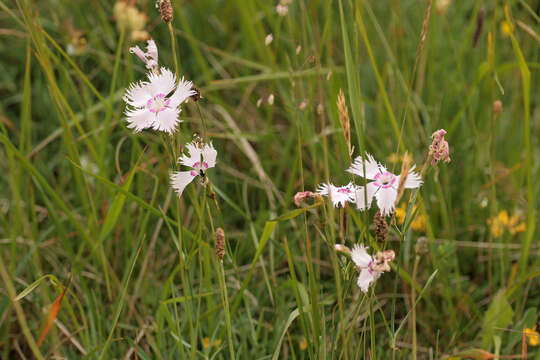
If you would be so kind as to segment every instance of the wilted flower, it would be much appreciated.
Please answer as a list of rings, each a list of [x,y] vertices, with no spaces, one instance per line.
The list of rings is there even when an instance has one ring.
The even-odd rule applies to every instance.
[[[351,258],[360,272],[357,282],[357,284],[363,292],[367,292],[368,288],[374,281],[378,279],[383,272],[390,271],[390,267],[389,262],[393,261],[395,257],[395,254],[391,249],[383,252],[377,252],[376,256],[373,257],[367,253],[365,246],[356,244],[353,248],[351,254]]]
[[[305,191],[301,192],[297,192],[294,197],[294,202],[296,206],[300,206],[301,202],[302,202],[309,198],[321,198],[321,195],[317,193],[314,193],[310,191]]]
[[[206,180],[206,173],[207,169],[215,167],[217,155],[217,153],[212,144],[203,144],[196,142],[192,142],[186,145],[188,155],[184,154],[177,160],[183,165],[192,168],[191,170],[174,172],[171,175],[171,185],[180,198],[186,186],[190,183],[199,175],[204,180]]]
[[[432,160],[432,166],[442,160],[447,163],[451,161],[449,154],[449,147],[448,143],[444,138],[447,132],[443,129],[439,129],[431,135],[433,140],[429,148],[429,155]]]
[[[147,69],[155,72],[158,68],[158,52],[157,47],[153,39],[147,40],[147,51],[145,52],[137,46],[130,48],[130,53],[134,53],[141,60],[145,63]]]
[[[373,181],[374,182],[367,183],[365,187],[359,186],[356,192],[356,201],[357,207],[361,210],[365,210],[366,208],[370,208],[373,197],[377,199],[377,204],[383,215],[388,215],[395,209],[395,202],[398,194],[397,187],[400,181],[400,175],[395,175],[387,170],[384,166],[377,162],[370,154],[367,154],[365,159],[361,156],[356,157],[350,168],[346,171]],[[409,171],[405,182],[403,186],[408,189],[420,187],[423,183],[419,175],[414,170],[416,165],[413,165]]]
[[[131,84],[123,98],[124,101],[129,105],[125,111],[128,123],[128,128],[132,128],[137,132],[147,128],[151,128],[169,133],[173,133],[178,123],[182,121],[177,119],[182,109],[178,107],[189,97],[193,95],[192,84],[190,81],[185,81],[183,77],[177,85],[176,80],[176,76],[169,70],[165,68],[161,68],[160,74],[150,72],[148,75],[149,82],[142,81]]]
[[[320,184],[317,190],[318,194],[326,196],[329,196],[335,208],[339,206],[344,207],[346,202],[355,203],[356,197],[357,186],[351,183],[344,186],[337,187],[332,184]]]

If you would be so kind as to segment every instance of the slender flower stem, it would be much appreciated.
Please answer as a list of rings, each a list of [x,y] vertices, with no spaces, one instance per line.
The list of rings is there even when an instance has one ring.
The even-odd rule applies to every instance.
[[[416,280],[418,265],[420,260],[420,256],[416,256],[413,268],[411,288],[411,301],[412,307],[411,311],[412,331],[412,354],[413,360],[417,360],[417,343],[416,320],[416,299],[415,301],[416,295]]]
[[[177,75],[177,77],[180,72],[179,69],[179,63],[176,52],[176,38],[175,40],[174,30],[171,21],[170,23],[169,21],[168,26],[171,40],[172,52],[174,60],[175,67],[175,71]]]
[[[225,279],[225,274],[223,265],[223,261],[219,260],[219,270],[220,286],[224,307],[225,316],[227,332],[228,340],[229,354],[229,358],[234,360],[235,358],[232,335],[232,330],[230,314],[229,306],[229,302],[226,284]]]

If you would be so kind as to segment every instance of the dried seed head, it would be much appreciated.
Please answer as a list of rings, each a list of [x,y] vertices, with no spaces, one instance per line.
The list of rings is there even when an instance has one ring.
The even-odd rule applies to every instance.
[[[428,239],[425,237],[420,237],[417,241],[416,245],[415,246],[415,251],[417,255],[422,255],[426,254],[429,250],[428,243]]]
[[[340,89],[337,100],[337,104],[339,115],[340,124],[341,124],[348,149],[350,155],[351,153],[350,128],[350,120],[343,91]]]
[[[382,243],[386,241],[387,240],[388,228],[385,218],[381,213],[382,212],[378,211],[377,212],[374,217],[374,227],[375,235],[378,241]]]
[[[216,230],[215,237],[215,250],[216,254],[220,260],[224,260],[223,259],[225,252],[225,236],[224,231],[221,227]]]
[[[160,0],[159,5],[159,9],[161,16],[162,20],[166,23],[169,23],[173,18],[173,9],[170,0]]]
[[[395,205],[397,206],[403,194],[405,186],[405,183],[411,166],[412,160],[411,156],[410,156],[407,151],[403,156],[402,165],[397,191],[397,196],[395,201]]]

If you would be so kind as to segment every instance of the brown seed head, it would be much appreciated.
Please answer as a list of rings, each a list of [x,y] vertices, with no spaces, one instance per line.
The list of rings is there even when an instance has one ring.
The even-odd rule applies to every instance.
[[[162,20],[166,23],[169,23],[173,18],[173,9],[170,0],[160,0],[159,6],[159,10],[161,15]]]
[[[375,235],[378,241],[382,243],[386,241],[387,240],[388,228],[385,218],[381,213],[382,212],[378,211],[377,212],[374,217],[374,229]]]
[[[225,252],[225,236],[224,231],[221,227],[216,230],[215,237],[215,250],[216,254],[220,260],[224,260],[223,259]]]
[[[428,239],[425,237],[420,237],[417,241],[416,245],[415,246],[415,251],[417,255],[422,255],[426,254],[429,250],[429,248]]]
[[[343,129],[344,135],[347,145],[350,155],[351,153],[350,130],[350,121],[348,111],[346,104],[345,98],[342,90],[340,89],[337,100],[337,104],[339,116],[340,123]]]

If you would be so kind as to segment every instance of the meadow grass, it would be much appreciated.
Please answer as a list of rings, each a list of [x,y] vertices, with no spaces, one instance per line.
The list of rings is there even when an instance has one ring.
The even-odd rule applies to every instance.
[[[380,1],[324,0],[261,1],[231,0],[172,1],[174,16],[169,25],[163,22],[153,0],[136,0],[127,2],[147,17],[138,18],[139,30],[148,32],[159,48],[159,63],[192,81],[201,91],[202,99],[184,104],[178,131],[172,136],[150,130],[136,133],[126,127],[123,96],[128,85],[145,77],[144,65],[128,48],[143,44],[121,16],[136,20],[133,10],[114,14],[113,0],[0,0],[0,345],[0,359],[79,359],[370,359],[519,358],[540,359],[534,336],[523,332],[538,325],[540,300],[540,248],[537,229],[540,177],[540,109],[539,105],[540,5],[536,1],[432,0]],[[345,171],[355,157],[367,151],[397,174],[406,151],[425,177],[420,190],[406,190],[396,214],[388,217],[387,241],[378,242],[373,223],[376,210],[360,211],[354,206],[334,208],[329,200],[309,199],[298,206],[293,202],[296,192],[315,191],[319,183],[364,183]],[[169,185],[169,173],[195,133],[218,149],[218,164],[208,172],[208,186],[193,182],[179,198]],[[356,285],[358,272],[347,256],[335,251],[334,244],[360,245],[396,251],[391,272],[384,273],[365,294]],[[452,162],[429,166],[427,159],[432,132],[446,128]],[[215,254],[216,229],[223,227],[226,239],[223,261]],[[336,104],[341,90],[348,115]],[[275,11],[278,3],[289,11],[282,17]]]

